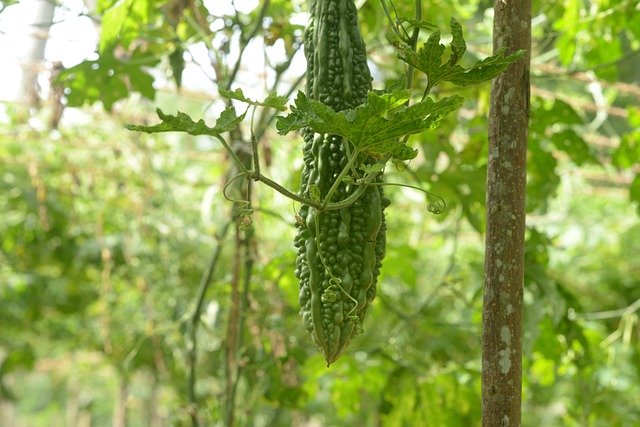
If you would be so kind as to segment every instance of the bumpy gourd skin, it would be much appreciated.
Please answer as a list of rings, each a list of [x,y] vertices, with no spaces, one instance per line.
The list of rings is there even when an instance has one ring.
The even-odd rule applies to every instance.
[[[385,250],[385,232],[384,209],[388,203],[380,186],[370,186],[352,206],[338,210],[319,211],[307,205],[301,207],[295,245],[297,249],[296,276],[300,281],[299,303],[303,324],[329,364],[335,361],[343,352],[354,336],[361,332],[365,313],[376,292],[376,284]],[[305,53],[307,61],[307,97],[320,101],[338,111],[355,107],[365,102],[367,93],[371,88],[371,76],[367,65],[365,47],[359,30],[357,12],[353,0],[311,0],[311,17],[305,32]],[[309,129],[304,129],[303,166],[301,193],[309,199],[311,186],[317,186],[322,201],[348,160],[344,142],[340,136],[318,134]],[[340,201],[356,190],[356,186],[342,183],[330,201]],[[363,163],[369,163],[371,159],[364,159]]]

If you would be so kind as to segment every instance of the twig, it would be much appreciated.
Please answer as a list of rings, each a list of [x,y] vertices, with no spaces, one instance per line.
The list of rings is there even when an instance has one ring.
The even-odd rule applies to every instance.
[[[230,89],[232,84],[236,77],[240,67],[245,50],[249,43],[255,36],[262,26],[262,23],[270,4],[270,0],[265,0],[262,5],[259,15],[256,20],[255,26],[245,39],[241,33],[241,45],[237,60],[234,65],[233,69],[226,84],[226,88]]]
[[[219,259],[224,240],[227,234],[231,222],[230,221],[223,224],[216,237],[217,243],[213,250],[207,267],[203,272],[200,280],[198,294],[195,307],[189,323],[189,347],[187,363],[189,368],[188,381],[188,393],[189,403],[191,407],[190,413],[192,421],[192,426],[197,427],[199,424],[197,410],[197,397],[195,393],[196,375],[197,343],[197,331],[204,302],[205,296],[210,285],[212,277]]]
[[[235,332],[235,353],[243,347],[243,333],[245,321],[245,309],[248,304],[248,295],[249,295],[254,262],[251,250],[254,240],[253,226],[245,230],[237,230],[237,249],[238,253],[242,253],[243,262],[241,275],[242,277],[242,292],[237,301],[237,316],[235,325],[230,322],[229,329],[230,334]],[[238,382],[242,369],[242,363],[238,363],[237,356],[232,359],[235,363],[228,368],[234,372],[230,372],[228,388],[229,392],[227,409],[228,413],[228,426],[233,425],[234,416],[231,412],[234,408]],[[251,182],[249,182],[247,188],[246,199],[250,204],[252,189]],[[235,331],[230,330],[232,326],[235,326]]]
[[[582,313],[580,316],[588,320],[599,320],[610,319],[615,318],[634,313],[636,311],[640,310],[640,298],[633,302],[633,303],[626,307],[614,310],[605,311],[588,313]]]

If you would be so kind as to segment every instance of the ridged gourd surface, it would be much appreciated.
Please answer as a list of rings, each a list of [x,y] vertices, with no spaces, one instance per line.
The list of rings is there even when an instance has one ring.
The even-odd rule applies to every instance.
[[[296,276],[300,281],[299,303],[303,324],[329,365],[335,361],[344,351],[354,336],[363,331],[362,323],[367,309],[376,294],[376,284],[385,250],[385,232],[384,209],[388,203],[382,192],[381,186],[372,185],[350,206],[337,210],[319,210],[302,204],[295,245],[297,250]],[[338,111],[355,107],[364,103],[371,86],[371,76],[367,63],[365,46],[359,29],[357,11],[353,0],[312,0],[309,21],[305,33],[305,54],[307,62],[306,89],[308,98],[320,101]],[[307,128],[303,130],[303,165],[301,193],[309,199],[316,185],[322,201],[348,161],[346,146],[347,142],[337,135],[318,134]],[[341,183],[332,197],[331,202],[342,201],[355,191],[356,184]],[[373,163],[372,159],[365,158],[361,163]]]

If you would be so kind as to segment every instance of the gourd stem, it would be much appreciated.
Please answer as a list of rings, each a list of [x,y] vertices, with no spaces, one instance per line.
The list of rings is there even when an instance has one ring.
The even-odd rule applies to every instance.
[[[345,199],[338,202],[332,203],[327,204],[324,210],[336,210],[348,207],[357,201],[362,194],[366,191],[366,187],[371,184],[371,181],[380,173],[372,173],[365,178],[363,182],[358,185],[360,185],[355,192]]]
[[[402,39],[402,37],[397,28],[397,24],[394,21],[391,16],[385,0],[380,0],[381,5],[388,21],[389,21],[391,27],[395,34],[401,39]]]
[[[353,165],[359,153],[357,146],[349,159],[349,160],[336,179],[327,194],[321,206],[321,210],[325,209],[329,203],[333,195],[344,178]],[[348,140],[344,142],[348,144]]]
[[[427,196],[437,198],[442,204],[442,210],[446,209],[446,201],[440,196],[436,194],[422,188],[409,184],[401,183],[387,182],[371,183],[369,179],[367,181],[359,183],[362,187],[371,186],[394,186],[410,188],[419,191],[423,193]],[[433,212],[436,213],[441,213],[439,212]]]
[[[341,200],[342,201],[332,203],[328,203],[322,210],[326,210],[328,211],[333,210],[337,210],[345,208],[350,206],[357,201],[367,188],[365,186],[361,186],[353,193],[345,199]]]
[[[322,209],[320,205],[304,197],[294,193],[261,174],[251,173],[249,174],[253,180],[261,182],[275,190],[286,197],[303,204],[308,205],[317,209]]]
[[[232,158],[234,162],[240,171],[245,174],[251,174],[251,173],[244,165],[237,155],[231,148],[227,143],[221,136],[217,134],[214,134],[210,136],[212,136],[219,140],[224,147]]]
[[[350,144],[347,142],[345,145],[345,151],[349,159],[350,157],[351,159],[352,155],[350,147]],[[352,164],[351,168],[351,172],[355,175],[354,176],[358,173],[357,172]]]
[[[413,30],[409,43],[410,46],[413,51],[417,51],[417,45],[420,29],[420,28],[417,24]],[[422,4],[421,0],[415,0],[415,21],[420,22],[422,18]],[[407,88],[411,89],[412,87],[414,68],[412,65],[409,65],[407,69]]]
[[[255,135],[253,131],[253,123],[255,114],[257,107],[254,107],[251,117],[250,129],[251,131],[251,140],[253,164],[253,170],[255,174],[260,175],[260,166],[258,148],[257,140]]]
[[[254,154],[254,167],[259,170],[250,171],[246,168],[235,153],[229,146],[225,140],[219,135],[211,135],[219,140],[232,158],[234,162],[241,172],[240,175],[247,176],[256,181],[259,181],[274,189],[283,195],[298,202],[309,205],[315,208],[320,208],[320,205],[308,199],[294,193],[261,174],[257,165],[258,161],[256,157],[257,147],[254,141],[252,142]]]

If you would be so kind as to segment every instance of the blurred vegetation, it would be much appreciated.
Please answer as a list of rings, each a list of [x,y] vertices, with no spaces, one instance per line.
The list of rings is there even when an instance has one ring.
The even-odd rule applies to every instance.
[[[101,20],[102,30],[96,57],[62,70],[55,81],[65,96],[26,113],[11,103],[3,104],[0,127],[0,426],[99,425],[161,426],[168,425],[221,425],[225,411],[233,410],[237,425],[478,426],[479,420],[484,208],[489,85],[470,89],[446,86],[436,96],[457,93],[467,98],[464,107],[441,127],[408,140],[421,153],[405,170],[389,171],[387,180],[417,184],[445,198],[449,208],[439,217],[426,212],[424,197],[409,189],[389,188],[388,245],[377,296],[360,335],[345,355],[328,369],[299,323],[293,245],[295,205],[264,186],[254,186],[250,280],[243,290],[235,401],[229,402],[227,362],[235,244],[226,228],[236,228],[233,206],[221,195],[232,165],[217,141],[178,134],[144,135],[124,130],[125,123],[154,122],[154,109],[179,110],[212,122],[225,103],[215,95],[217,86],[253,84],[261,92],[293,93],[300,80],[302,1],[271,0],[240,10],[195,2],[141,0],[117,2],[102,0],[89,14]],[[640,11],[635,0],[533,2],[532,111],[528,171],[528,222],[526,247],[523,426],[640,426],[640,111]],[[468,62],[491,54],[491,1],[439,1],[426,4],[422,18],[445,30],[452,15],[464,24]],[[295,191],[300,174],[300,137],[279,137],[269,125],[272,112],[258,110],[256,123],[267,174]],[[358,1],[377,86],[400,76],[404,70],[384,38],[388,27],[379,1]],[[220,247],[219,257],[194,328],[191,324],[208,263]],[[245,55],[236,67],[239,52],[251,50],[267,58],[259,70]],[[394,2],[398,16],[412,18],[413,2]],[[236,139],[247,144],[250,136],[248,119]],[[209,76],[210,92],[188,86]],[[190,386],[190,369],[197,375]]]

